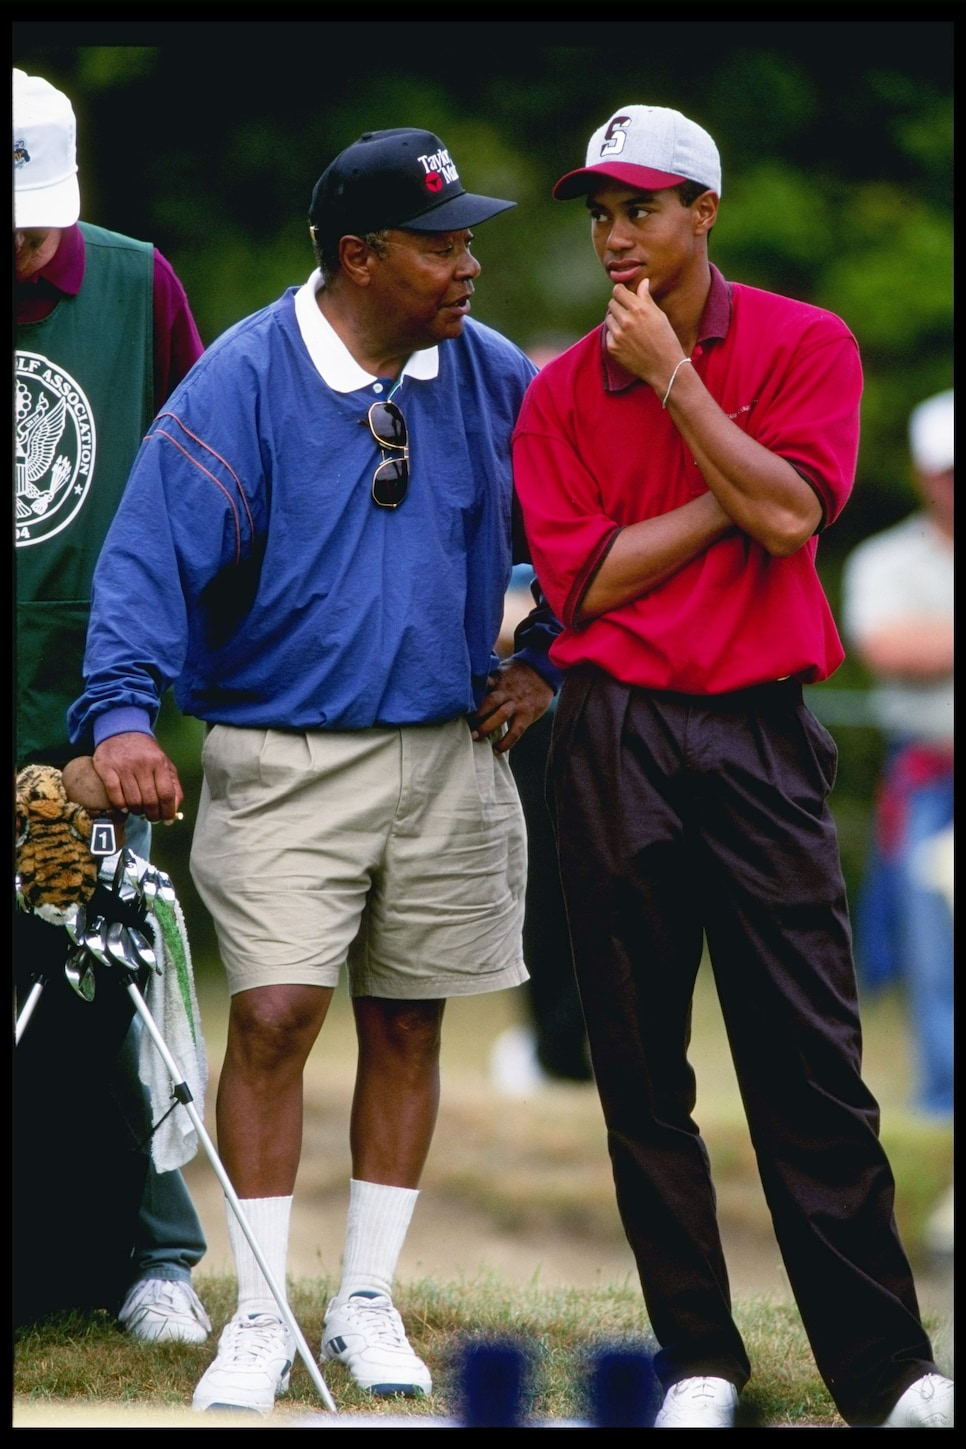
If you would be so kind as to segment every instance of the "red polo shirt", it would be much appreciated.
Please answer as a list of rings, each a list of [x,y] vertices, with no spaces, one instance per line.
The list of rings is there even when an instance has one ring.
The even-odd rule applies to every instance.
[[[722,693],[790,676],[808,684],[828,678],[845,655],[815,566],[816,536],[789,558],[775,558],[746,534],[730,534],[647,594],[577,628],[574,618],[594,571],[624,526],[674,510],[707,489],[696,463],[655,392],[608,356],[601,327],[544,367],[529,387],[515,431],[513,450],[515,481],[536,571],[550,603],[565,626],[550,655],[563,668],[589,661],[626,683],[699,695]],[[857,457],[862,373],[856,340],[840,318],[813,306],[726,280],[712,267],[712,283],[692,360],[707,389],[736,425],[791,464],[812,484],[823,505],[825,527],[836,519],[850,494]]]

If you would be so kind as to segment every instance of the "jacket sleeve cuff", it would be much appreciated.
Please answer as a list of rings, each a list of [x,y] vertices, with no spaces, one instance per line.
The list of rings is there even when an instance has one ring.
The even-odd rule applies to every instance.
[[[559,691],[564,677],[564,671],[552,663],[547,653],[536,649],[526,647],[514,652],[513,658],[526,664],[539,674],[553,690],[556,695]]]
[[[147,710],[134,706],[124,706],[107,711],[96,718],[93,723],[93,736],[95,748],[106,739],[122,733],[134,732],[153,735],[150,716]]]

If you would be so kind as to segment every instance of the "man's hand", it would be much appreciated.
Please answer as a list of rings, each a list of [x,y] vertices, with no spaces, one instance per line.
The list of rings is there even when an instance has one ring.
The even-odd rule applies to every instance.
[[[664,387],[674,367],[682,358],[681,346],[666,315],[650,297],[649,279],[642,278],[636,292],[621,284],[614,288],[605,319],[607,351],[629,371],[656,389]]]
[[[489,739],[496,753],[505,753],[520,740],[526,729],[544,714],[552,702],[554,691],[536,671],[521,661],[510,658],[500,665],[499,669],[489,676],[487,693],[473,722],[473,739]]]
[[[94,766],[104,785],[110,805],[115,809],[142,815],[152,822],[172,822],[177,818],[184,796],[176,768],[151,735],[138,732],[128,732],[109,737],[97,747],[92,758]]]

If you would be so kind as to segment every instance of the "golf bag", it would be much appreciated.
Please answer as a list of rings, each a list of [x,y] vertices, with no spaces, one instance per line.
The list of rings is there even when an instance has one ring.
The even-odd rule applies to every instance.
[[[136,1046],[130,1029],[135,1010],[126,991],[102,979],[92,1001],[77,996],[64,975],[71,942],[66,929],[17,908],[14,914],[14,970],[16,1007],[19,1014],[34,983],[42,980],[43,991],[13,1056],[12,1183],[14,1327],[20,1327],[59,1311],[118,1310],[130,1278],[138,1216],[149,1163],[149,1111],[136,1071]],[[135,1052],[132,1069],[122,1069],[124,1053]]]

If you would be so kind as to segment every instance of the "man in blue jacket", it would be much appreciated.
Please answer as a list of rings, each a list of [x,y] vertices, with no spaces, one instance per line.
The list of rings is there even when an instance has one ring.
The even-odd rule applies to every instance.
[[[183,799],[177,772],[152,735],[161,692],[171,683],[181,710],[205,720],[204,785],[193,843],[192,874],[215,923],[232,999],[217,1111],[219,1151],[275,1279],[284,1284],[291,1203],[300,1154],[303,1069],[345,965],[358,1031],[358,1069],[351,1121],[352,1178],[341,1284],[324,1317],[322,1358],[344,1362],[356,1384],[376,1394],[428,1394],[432,1376],[410,1346],[390,1292],[436,1120],[444,1000],[518,985],[526,979],[520,939],[526,867],[525,828],[506,753],[549,705],[557,677],[545,654],[559,625],[540,609],[519,628],[516,654],[501,663],[494,652],[513,555],[510,435],[534,367],[518,348],[468,315],[479,267],[471,228],[514,204],[465,192],[449,150],[435,134],[411,129],[367,133],[332,161],[313,189],[309,223],[318,265],[306,284],[228,330],[192,370],[146,436],[97,568],[82,695],[70,712],[73,742],[90,749],[113,806],[170,821]],[[229,1212],[239,1305],[194,1396],[194,1408],[236,1407],[268,1413],[287,1386],[294,1346],[256,1260]]]

